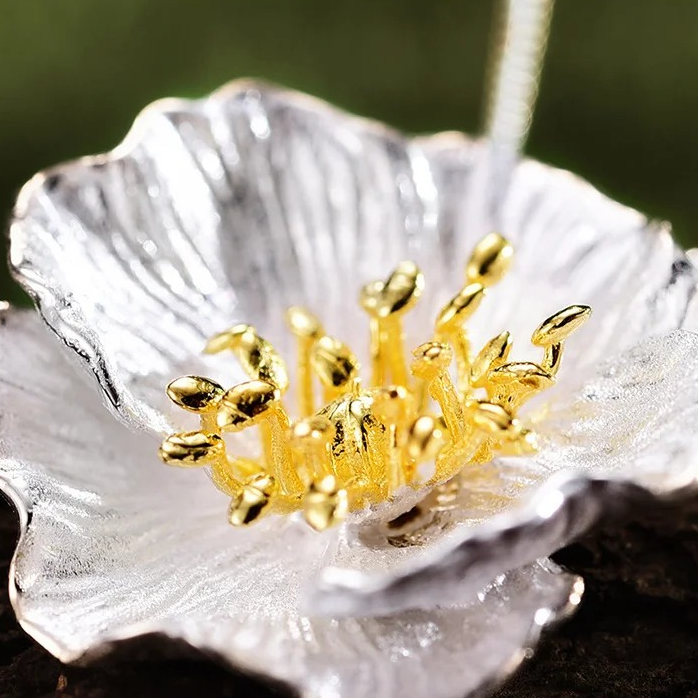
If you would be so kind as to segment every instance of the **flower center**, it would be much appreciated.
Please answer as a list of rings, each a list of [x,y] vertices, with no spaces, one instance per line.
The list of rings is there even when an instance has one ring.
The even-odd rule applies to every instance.
[[[163,441],[158,454],[166,464],[184,467],[210,466],[214,484],[231,497],[227,520],[236,526],[252,524],[266,514],[302,511],[307,524],[320,531],[341,521],[349,511],[388,500],[399,487],[427,488],[452,480],[466,467],[490,461],[495,455],[520,455],[536,451],[535,433],[516,417],[523,403],[555,382],[566,338],[587,320],[591,311],[589,306],[573,305],[548,318],[534,332],[530,341],[544,352],[540,362],[508,362],[512,344],[508,331],[495,336],[474,355],[465,325],[492,285],[498,282],[509,268],[513,253],[511,245],[498,234],[489,234],[476,247],[466,266],[466,284],[443,308],[435,320],[433,340],[416,348],[408,360],[403,347],[402,317],[419,301],[424,285],[423,275],[413,262],[401,262],[386,280],[369,283],[360,291],[360,304],[369,316],[371,360],[370,386],[362,387],[357,358],[343,342],[326,334],[319,320],[307,310],[295,306],[287,312],[286,321],[297,342],[297,381],[298,421],[292,424],[282,400],[290,384],[286,365],[276,350],[249,325],[238,325],[211,338],[205,349],[208,354],[232,350],[250,379],[227,390],[213,380],[199,376],[183,376],[169,383],[166,394],[181,408],[200,415],[201,430],[172,434]],[[237,432],[254,427],[260,431],[262,457],[256,460],[232,455],[221,433]],[[316,382],[322,387],[324,406],[316,406]],[[426,464],[433,464],[430,474],[419,469]],[[455,363],[455,381],[451,375],[451,363]]]

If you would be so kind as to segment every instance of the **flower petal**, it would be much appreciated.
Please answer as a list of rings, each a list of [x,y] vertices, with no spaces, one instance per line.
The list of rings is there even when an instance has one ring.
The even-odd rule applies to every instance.
[[[385,529],[359,534],[399,564],[387,564],[383,570],[365,571],[361,560],[349,569],[325,567],[308,593],[307,607],[323,613],[359,616],[393,612],[413,606],[439,606],[476,590],[492,575],[524,564],[556,550],[584,532],[603,515],[612,514],[660,498],[695,491],[698,479],[698,334],[679,329],[667,335],[651,339],[600,366],[595,377],[579,388],[574,402],[556,404],[541,425],[541,451],[530,458],[505,458],[466,474],[463,489],[453,509],[439,519],[428,518],[417,532],[422,546],[401,558],[390,550],[391,542]]]
[[[361,281],[383,276],[395,262],[433,246],[435,218],[434,193],[419,152],[412,153],[406,140],[380,125],[349,116],[306,97],[245,82],[234,83],[204,101],[192,102],[169,100],[151,106],[140,115],[126,141],[112,153],[62,166],[33,178],[20,195],[11,230],[11,263],[18,281],[32,294],[49,325],[95,374],[111,406],[130,423],[158,431],[168,431],[161,387],[179,373],[209,372],[218,377],[226,364],[209,359],[197,366],[195,360],[208,337],[239,321],[255,323],[288,357],[292,356],[291,339],[283,326],[283,312],[291,303],[309,304],[342,339],[363,345],[365,321],[355,301]]]
[[[8,312],[0,329],[0,403],[2,407],[0,469],[0,486],[14,499],[21,516],[22,533],[11,573],[11,598],[23,628],[66,662],[99,656],[113,644],[144,633],[161,633],[215,653],[238,669],[280,679],[304,696],[398,697],[458,698],[499,680],[515,668],[535,642],[541,628],[580,602],[582,582],[545,560],[497,577],[472,598],[460,599],[452,608],[429,611],[417,610],[391,617],[337,620],[304,617],[298,613],[299,587],[307,572],[337,547],[337,534],[319,535],[286,519],[271,519],[243,532],[229,528],[220,514],[221,500],[198,471],[166,469],[155,459],[152,440],[144,434],[132,434],[101,408],[95,395],[79,381],[40,322],[29,312]]]

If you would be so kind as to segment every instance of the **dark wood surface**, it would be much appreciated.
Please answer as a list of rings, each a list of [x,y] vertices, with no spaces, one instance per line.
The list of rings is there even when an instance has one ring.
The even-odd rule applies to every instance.
[[[698,499],[679,507],[642,512],[643,518],[605,528],[556,554],[557,561],[585,577],[586,596],[576,617],[546,635],[534,658],[496,694],[496,698],[603,697],[698,698]],[[5,582],[16,536],[16,519],[8,504],[0,503],[0,574],[3,588],[0,594],[0,698],[189,698],[195,696],[257,698],[284,695],[278,689],[260,686],[250,680],[234,676],[204,657],[193,657],[174,644],[152,639],[123,647],[114,656],[88,668],[67,667],[58,662],[19,629],[10,607]]]

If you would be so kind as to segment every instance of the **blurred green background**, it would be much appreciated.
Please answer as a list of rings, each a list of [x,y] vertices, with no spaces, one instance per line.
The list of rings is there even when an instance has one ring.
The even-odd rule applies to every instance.
[[[7,221],[18,187],[37,170],[58,161],[111,148],[123,137],[136,113],[148,102],[163,96],[199,96],[237,76],[257,76],[321,96],[348,109],[383,120],[408,131],[480,130],[484,75],[494,4],[488,0],[433,0],[429,2],[332,0],[0,0],[0,158],[0,213]],[[615,198],[672,223],[679,239],[686,245],[698,244],[698,79],[698,3],[694,0],[558,0],[538,108],[527,151],[537,158],[576,171]],[[0,296],[17,300],[21,297],[3,267],[0,273]]]

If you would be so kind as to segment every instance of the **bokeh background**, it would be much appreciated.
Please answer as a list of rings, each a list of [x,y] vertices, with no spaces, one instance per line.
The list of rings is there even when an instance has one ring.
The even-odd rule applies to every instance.
[[[38,169],[77,156],[110,149],[123,137],[136,113],[147,103],[162,96],[200,96],[235,77],[256,76],[312,93],[348,109],[417,133],[454,128],[477,133],[482,125],[485,66],[495,5],[491,0],[370,0],[0,0],[0,216],[7,222],[18,188]],[[527,152],[544,161],[576,171],[611,196],[658,218],[670,220],[681,243],[698,245],[698,4],[695,0],[558,0],[538,107]],[[23,300],[3,266],[0,271],[0,297]]]

